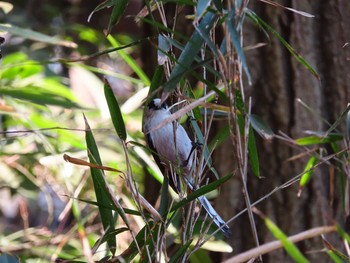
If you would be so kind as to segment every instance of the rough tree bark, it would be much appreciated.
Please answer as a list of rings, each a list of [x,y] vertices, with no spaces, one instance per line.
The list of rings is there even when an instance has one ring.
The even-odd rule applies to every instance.
[[[326,131],[329,127],[316,115],[305,110],[297,100],[299,98],[332,124],[345,108],[350,99],[350,88],[348,88],[350,47],[345,45],[350,39],[350,2],[346,0],[330,1],[303,1],[277,1],[283,5],[314,14],[316,18],[309,18],[253,0],[249,6],[287,40],[320,74],[320,82],[298,62],[273,35],[268,39],[263,31],[250,24],[245,28],[245,45],[267,42],[266,46],[247,53],[248,62],[253,78],[253,84],[250,91],[254,102],[252,112],[262,117],[276,133],[281,131],[294,138],[305,135],[304,130]],[[340,199],[340,191],[336,186],[334,198],[330,195],[332,185],[339,185],[338,173],[333,178],[329,171],[329,166],[324,165],[316,171],[311,182],[304,190],[300,198],[297,198],[298,184],[282,189],[268,198],[257,207],[269,217],[289,236],[313,227],[331,224],[333,219],[342,224],[344,220]],[[255,201],[298,174],[303,170],[307,157],[296,161],[288,162],[288,158],[303,151],[295,149],[276,139],[270,142],[259,139],[259,149],[262,179],[258,179],[250,174],[248,178],[248,187],[251,200]],[[216,205],[219,210],[224,211],[224,217],[228,218],[245,208],[240,178],[236,176],[233,180],[224,185]],[[236,254],[254,247],[248,219],[245,214],[231,224],[233,235],[230,241]],[[234,169],[234,161],[233,146],[229,142],[215,152],[215,165],[222,175]],[[290,258],[282,249],[264,256],[264,262],[292,262]],[[304,253],[308,251],[322,249],[323,245],[320,237],[297,244]],[[274,239],[260,219],[256,217],[257,226],[260,242],[264,243]],[[328,258],[325,253],[311,253],[306,256],[313,262],[326,262]],[[343,246],[338,235],[326,235],[326,238],[342,250]],[[233,160],[231,164],[226,161],[229,159]],[[225,255],[226,258],[233,255]],[[224,202],[219,200],[230,200]]]

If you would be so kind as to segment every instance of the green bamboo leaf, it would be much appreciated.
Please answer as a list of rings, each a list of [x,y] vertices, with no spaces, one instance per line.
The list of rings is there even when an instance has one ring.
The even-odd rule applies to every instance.
[[[119,48],[123,46],[115,39],[115,38],[110,35],[107,38],[108,40],[114,48],[118,48],[117,52],[128,65],[143,82],[145,86],[149,86],[150,85],[150,81],[148,77],[141,67],[137,64],[137,62],[124,50]]]
[[[169,180],[168,176],[164,176],[161,192],[161,195],[159,208],[159,212],[161,215],[165,215],[168,213],[169,203]]]
[[[191,117],[190,121],[191,125],[195,131],[196,137],[202,148],[203,155],[208,167],[213,173],[218,180],[219,178],[219,176],[212,164],[212,160],[211,159],[209,150],[204,140],[204,137],[201,130],[198,125],[195,119]]]
[[[208,32],[207,32],[201,28],[195,25],[195,29],[199,34],[201,37],[206,43],[212,52],[215,57],[218,58],[218,55],[217,50],[215,44],[211,40]]]
[[[268,24],[258,16],[252,11],[248,9],[247,10],[247,14],[250,19],[256,24],[260,27],[269,31],[275,36],[278,38],[278,39],[287,49],[305,68],[319,80],[320,80],[320,76],[319,75],[316,71],[302,56],[298,54],[295,50],[283,37]]]
[[[192,35],[190,39],[187,43],[170,75],[169,81],[164,85],[164,91],[169,92],[173,91],[178,83],[187,71],[191,71],[191,66],[203,43],[203,39],[196,30]],[[213,13],[208,12],[201,21],[198,26],[203,32],[207,33],[211,30],[214,25],[214,23],[217,19],[217,15]]]
[[[279,229],[277,225],[274,224],[271,220],[266,217],[264,219],[266,225],[270,231],[282,244],[284,248],[291,258],[296,262],[302,263],[306,263],[309,262],[296,246],[292,243],[284,233]]]
[[[129,1],[127,0],[117,0],[119,1],[114,1],[115,3],[114,2],[112,13],[110,17],[107,30],[106,35],[109,35],[112,29],[112,27],[116,25],[119,21],[126,8]]]
[[[118,228],[105,234],[102,238],[97,239],[93,246],[92,251],[96,251],[100,245],[106,242],[111,238],[126,231],[129,231],[129,229],[125,227],[121,227],[123,228]]]
[[[211,58],[207,59],[203,61],[198,55],[194,56],[194,61],[198,63],[195,64],[195,68],[194,66],[191,67],[191,71],[188,71],[196,78],[200,80],[209,86],[211,86],[198,77],[202,75],[196,76],[194,70],[201,67],[205,67],[208,71],[216,77],[218,78],[222,78],[221,77],[220,73],[211,66],[210,63],[213,59]],[[180,43],[174,39],[169,37],[166,37],[168,42],[173,46],[177,48],[182,51],[183,51],[185,47]],[[208,33],[204,32],[203,31],[203,30],[198,28],[198,26],[194,27],[202,32],[199,33],[208,35]],[[204,35],[200,35],[204,38],[206,37]],[[186,39],[186,44],[188,41],[188,39]]]
[[[35,41],[42,42],[53,45],[57,45],[64,46],[70,48],[76,48],[77,44],[73,42],[59,39],[60,38],[50,36],[34,31],[30,29],[21,28],[13,25],[7,24],[0,24],[0,31],[8,32],[9,33],[13,35],[19,36],[23,38],[28,39]]]
[[[326,250],[326,252],[333,262],[338,263],[340,263],[349,262],[350,260],[348,257],[346,261],[345,259],[345,261],[334,252],[330,250]]]
[[[38,64],[34,61],[32,61],[28,59],[25,63],[17,65],[12,65],[12,66],[5,69],[1,72],[1,79],[13,80],[18,79],[24,79],[38,74],[43,72],[44,68],[44,67]],[[6,55],[6,60],[8,59]]]
[[[109,204],[113,204],[113,201],[109,195],[107,190],[106,183],[104,179],[104,174],[102,170],[94,168],[90,168],[92,178],[97,201],[98,203]],[[88,151],[88,155],[90,162],[102,165],[102,163],[96,143],[93,135],[87,120],[84,115],[85,125],[86,130],[85,135]],[[105,231],[106,235],[115,229],[115,219],[113,215],[112,210],[101,207],[99,207],[99,211],[103,227]],[[116,250],[116,238],[114,234],[106,241],[112,254],[114,255]]]
[[[109,109],[113,125],[120,139],[124,141],[126,140],[127,136],[123,118],[120,109],[119,105],[111,88],[107,80],[105,80],[104,89],[105,96]]]
[[[208,145],[208,147],[211,151],[212,150],[214,146],[215,147],[220,145],[229,138],[230,132],[230,126],[231,125],[227,124],[216,133],[214,137]]]
[[[231,178],[233,176],[230,174],[227,175],[207,185],[201,187],[193,192],[188,196],[172,207],[171,212],[176,211],[187,204],[200,196],[205,195],[205,194],[214,190],[219,186]]]
[[[90,22],[92,16],[97,12],[103,9],[113,7],[111,16],[110,17],[107,30],[105,35],[109,35],[113,26],[116,25],[124,12],[128,3],[128,0],[106,0],[97,6],[90,14],[88,18],[88,22]]]
[[[350,243],[350,236],[338,223],[336,226],[336,230],[341,237],[345,240],[346,240],[349,245]]]
[[[350,110],[347,114],[346,121],[346,129],[345,134],[346,138],[350,141]],[[348,104],[348,108],[350,105],[350,104]]]
[[[325,134],[323,133],[319,135],[315,135],[299,138],[295,140],[295,143],[300,146],[314,145],[321,144],[330,143],[341,140],[343,139],[343,135],[341,134],[336,133],[330,134],[326,137],[322,136]]]
[[[83,108],[83,107],[72,101],[64,97],[60,96],[55,93],[48,92],[41,89],[37,87],[31,86],[27,86],[29,87],[19,89],[9,88],[0,88],[0,94],[12,97],[18,99],[27,101],[41,105],[53,105],[58,106],[69,109],[74,108]]]
[[[159,235],[160,222],[154,223],[156,222],[150,221],[138,232],[138,233],[135,238],[131,243],[128,248],[119,255],[125,262],[132,262],[132,261],[139,252],[138,248],[139,248],[143,251],[147,251],[147,250],[151,252],[154,250],[154,245],[157,241],[158,233]],[[144,248],[147,246],[147,249]]]
[[[249,163],[253,173],[255,176],[260,177],[260,166],[259,157],[257,149],[255,137],[252,127],[250,125],[249,129],[248,142],[248,151]]]
[[[322,238],[324,245],[326,249],[327,254],[331,257],[334,262],[350,262],[350,261],[348,256],[344,254],[335,247],[322,236]]]
[[[230,34],[230,38],[233,45],[242,64],[243,69],[245,72],[247,76],[249,84],[251,84],[251,78],[243,50],[241,46],[241,44],[240,37],[234,24],[235,12],[237,11],[233,8],[228,15],[227,18],[227,22],[228,30]]]
[[[108,8],[109,8],[117,3],[118,0],[105,0],[105,1],[98,5],[90,14],[88,18],[88,22],[89,22],[93,14],[103,9]]]
[[[160,65],[159,67],[158,65],[152,78],[152,79],[149,91],[149,95],[151,95],[161,86],[164,81],[164,71],[163,66]],[[149,99],[152,99],[152,97],[149,97]],[[149,102],[148,100],[147,103]]]
[[[349,118],[350,108],[350,103],[349,103],[346,108],[340,115],[334,123],[327,131],[325,134],[325,136],[329,136],[327,135],[329,134],[338,127],[338,126],[342,121],[345,116],[348,116]]]
[[[191,239],[189,240],[182,246],[180,248],[171,258],[169,261],[169,263],[181,262],[181,257],[187,252],[189,247],[191,244],[193,240],[194,239]]]
[[[69,196],[69,198],[78,200],[85,203],[95,206],[105,208],[110,210],[119,211],[113,204],[109,203],[101,203],[94,201],[89,200],[81,198],[75,198],[71,196]],[[141,216],[141,214],[139,211],[126,208],[123,208],[123,211],[127,214],[139,216]],[[148,217],[149,219],[150,215],[144,212],[143,212],[142,216],[143,214],[147,219]]]
[[[302,187],[306,185],[310,180],[313,173],[313,169],[316,164],[317,164],[318,160],[318,158],[314,156],[311,156],[308,161],[304,169],[303,174],[300,181],[300,187]]]

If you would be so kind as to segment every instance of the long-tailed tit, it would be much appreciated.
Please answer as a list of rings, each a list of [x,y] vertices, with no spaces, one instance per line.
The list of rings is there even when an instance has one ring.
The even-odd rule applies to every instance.
[[[157,98],[152,100],[148,105],[144,115],[143,131],[145,135],[147,143],[151,150],[157,164],[163,173],[171,171],[171,166],[175,167],[175,171],[181,171],[182,176],[187,185],[191,190],[195,190],[191,176],[191,171],[194,161],[194,155],[192,154],[193,144],[184,128],[176,121],[168,123],[164,125],[160,124],[166,120],[171,114],[165,103],[161,104],[161,100]],[[198,199],[202,205],[214,222],[226,236],[230,236],[231,232],[228,226],[215,210],[205,196],[200,196]],[[176,178],[170,178],[170,184],[174,191],[178,193],[180,192],[180,179],[176,174]]]

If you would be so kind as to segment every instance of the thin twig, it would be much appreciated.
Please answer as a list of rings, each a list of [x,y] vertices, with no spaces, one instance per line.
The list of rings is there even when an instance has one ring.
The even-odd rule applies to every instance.
[[[235,256],[224,261],[223,263],[234,263],[245,262],[251,259],[257,258],[264,254],[268,253],[283,247],[282,242],[278,240],[264,244]],[[310,229],[295,235],[289,237],[288,240],[294,243],[298,242],[315,237],[328,233],[336,231],[336,226],[324,226],[322,227],[318,227]]]

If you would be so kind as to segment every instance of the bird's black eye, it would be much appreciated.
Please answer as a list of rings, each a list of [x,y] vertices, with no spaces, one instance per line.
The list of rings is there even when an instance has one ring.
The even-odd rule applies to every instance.
[[[168,107],[166,103],[164,103],[160,104],[160,99],[153,99],[153,101],[152,99],[148,105],[148,108],[151,109],[158,110],[163,109],[167,109],[167,107]]]

